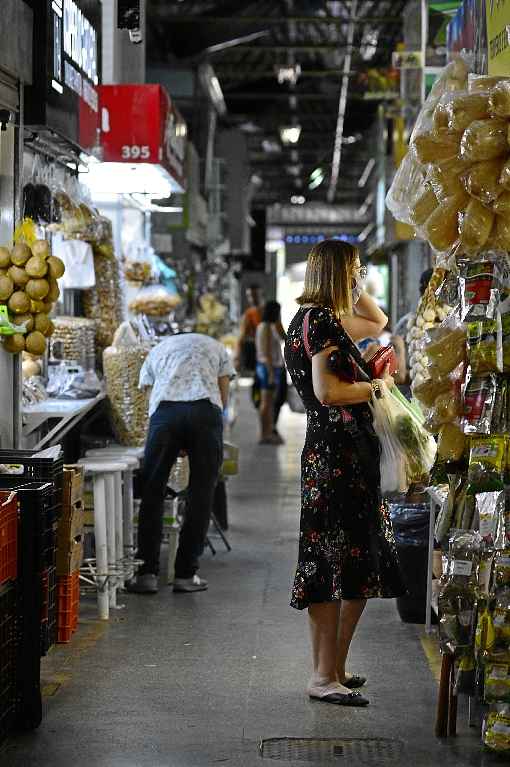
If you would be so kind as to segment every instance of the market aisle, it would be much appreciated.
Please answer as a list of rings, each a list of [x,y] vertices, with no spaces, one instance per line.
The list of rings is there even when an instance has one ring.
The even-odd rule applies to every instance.
[[[78,635],[74,653],[58,648],[50,660],[51,668],[58,668],[60,657],[66,674],[55,677],[62,685],[46,702],[46,719],[38,733],[10,742],[0,757],[0,764],[12,767],[204,767],[220,763],[246,767],[275,763],[259,757],[258,744],[263,737],[381,737],[403,741],[401,756],[357,764],[431,765],[441,759],[443,765],[481,765],[491,763],[481,753],[476,737],[467,733],[461,712],[461,735],[453,745],[440,744],[432,738],[436,687],[415,628],[400,623],[393,602],[371,602],[361,627],[351,668],[370,677],[367,692],[372,704],[368,710],[350,710],[308,701],[303,692],[309,669],[309,652],[305,615],[288,608],[290,582],[295,562],[299,501],[298,469],[304,422],[302,417],[286,413],[282,427],[288,445],[277,449],[253,445],[254,413],[245,401],[236,437],[242,448],[242,475],[229,485],[232,554],[225,553],[218,541],[218,556],[204,555],[202,574],[210,580],[210,592],[176,596],[166,587],[155,597],[125,596],[126,607],[109,626],[86,625]],[[299,765],[318,763],[298,761]]]

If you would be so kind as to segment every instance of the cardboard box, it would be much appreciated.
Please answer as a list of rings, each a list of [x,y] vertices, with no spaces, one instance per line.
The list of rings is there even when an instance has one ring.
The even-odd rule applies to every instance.
[[[84,470],[82,466],[70,464],[64,466],[63,497],[63,506],[73,506],[77,501],[82,500],[84,475]]]
[[[70,575],[75,572],[80,568],[83,557],[83,536],[79,536],[79,538],[75,540],[69,545],[67,549],[57,549],[57,555],[56,570],[57,576],[65,576]]]
[[[80,499],[71,506],[65,506],[58,524],[57,541],[57,549],[68,549],[71,543],[78,538],[83,536],[84,520],[85,515],[83,503]]]

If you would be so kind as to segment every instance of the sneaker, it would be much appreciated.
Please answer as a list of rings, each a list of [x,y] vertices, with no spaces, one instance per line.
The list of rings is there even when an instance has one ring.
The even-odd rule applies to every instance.
[[[158,593],[158,578],[156,574],[147,573],[146,574],[136,575],[126,583],[126,590],[131,593],[146,594],[154,594]]]
[[[208,583],[197,575],[195,575],[190,579],[175,578],[173,588],[173,592],[189,593],[206,590],[208,587]]]

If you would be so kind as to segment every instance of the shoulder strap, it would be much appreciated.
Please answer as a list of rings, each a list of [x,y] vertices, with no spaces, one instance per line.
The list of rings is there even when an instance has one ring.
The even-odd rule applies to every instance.
[[[312,356],[309,343],[309,327],[311,308],[306,313],[303,322],[303,340],[305,351],[310,361],[312,360]]]

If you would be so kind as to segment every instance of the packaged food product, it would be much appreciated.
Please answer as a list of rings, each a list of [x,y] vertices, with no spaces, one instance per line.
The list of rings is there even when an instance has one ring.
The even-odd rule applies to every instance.
[[[494,319],[481,319],[467,323],[467,337],[468,359],[473,375],[495,372],[501,372],[503,368],[503,355],[501,325],[501,318],[499,312]]]
[[[442,580],[438,597],[439,613],[439,631],[441,647],[444,652],[453,653],[471,646],[474,636],[476,624],[476,607],[477,603],[476,590],[480,538],[479,534],[473,531],[453,531],[450,538],[449,545],[447,574]]]
[[[445,393],[449,393],[451,390],[451,381],[446,375],[442,378],[434,378],[430,377],[426,379],[421,383],[413,386],[413,394],[417,400],[430,409],[439,395]]]
[[[423,193],[411,208],[410,213],[411,220],[414,225],[419,226],[423,225],[429,217],[436,209],[439,203],[434,193],[431,189],[425,189]]]
[[[483,91],[469,92],[458,92],[445,97],[444,108],[448,117],[448,127],[450,131],[457,132],[464,132],[475,120],[482,120],[489,117],[489,95],[488,91]]]
[[[443,252],[450,250],[457,241],[459,236],[458,222],[459,212],[464,210],[469,200],[467,193],[465,197],[457,196],[443,200],[428,218],[423,227],[423,234],[430,244],[436,251]]]
[[[481,203],[478,199],[471,199],[465,211],[461,216],[459,229],[461,246],[463,251],[467,254],[476,254],[480,252],[487,241],[492,230],[495,218],[495,214]]]
[[[460,386],[454,386],[451,391],[441,395],[435,401],[433,409],[436,421],[440,426],[455,421],[462,413],[462,406],[460,390]],[[437,433],[437,428],[433,433]]]
[[[503,162],[501,158],[496,158],[492,160],[474,163],[462,176],[462,182],[467,192],[485,205],[489,205],[495,201],[504,190],[500,183],[500,179],[503,166]]]
[[[431,378],[446,376],[458,367],[466,358],[466,326],[458,320],[456,316],[452,315],[439,326],[432,328],[428,331],[424,350],[429,360]]]
[[[503,80],[494,85],[494,86],[490,91],[488,107],[490,114],[501,118],[510,117],[510,81],[506,80]]]
[[[496,636],[496,644],[506,644],[510,642],[510,587],[503,587],[496,592],[495,604],[493,612],[493,620]]]
[[[463,182],[463,177],[468,171],[469,167],[463,159],[457,157],[438,164],[434,164],[430,165],[427,176],[427,181],[436,196],[437,200],[441,202],[449,198],[461,195],[463,190],[470,191]]]
[[[444,95],[439,101],[436,106],[433,112],[433,116],[432,121],[434,131],[437,131],[441,129],[448,129],[448,122],[449,118],[445,99]]]
[[[495,228],[495,243],[498,248],[506,252],[510,251],[510,218],[506,215],[496,215]]]
[[[503,189],[510,189],[510,159],[507,158],[503,164],[501,168],[499,182]]]
[[[438,446],[438,455],[440,459],[446,462],[456,462],[461,460],[465,451],[467,440],[461,425],[458,421],[450,423],[446,423],[439,429]]]
[[[150,286],[145,288],[141,288],[137,295],[129,304],[129,310],[136,314],[145,314],[149,316],[159,317],[163,317],[167,316],[179,306],[182,301],[180,297],[175,294],[171,294],[161,286]]]
[[[96,320],[96,347],[101,350],[111,344],[115,330],[124,319],[124,284],[121,276],[119,262],[115,255],[112,240],[93,243],[94,265],[96,284],[95,288],[83,291],[83,300],[85,316],[90,319]]]
[[[508,389],[506,379],[499,379],[499,384],[496,391],[495,403],[492,417],[491,428],[491,434],[496,435],[501,435],[506,433],[507,410],[507,395]]]
[[[461,142],[461,133],[451,131],[445,128],[441,128],[434,132],[426,132],[416,135],[412,142],[416,156],[419,162],[425,165],[429,163],[438,163],[455,157],[459,154]],[[485,144],[491,143],[485,137]],[[495,139],[491,138],[493,144],[495,144]],[[505,133],[505,143],[506,141],[506,131]],[[479,158],[474,157],[474,161]],[[485,159],[481,156],[479,159]]]
[[[490,91],[501,82],[503,82],[509,78],[499,75],[500,76],[488,75],[481,75],[470,73],[468,76],[468,89],[470,92],[481,91]]]
[[[494,202],[492,207],[495,213],[502,216],[508,216],[510,213],[510,191],[503,191]]]
[[[482,739],[485,746],[494,751],[500,753],[508,754],[510,751],[510,706],[504,704],[495,706],[485,717],[482,730]]]
[[[503,489],[491,492],[477,493],[475,497],[476,501],[476,509],[479,521],[479,531],[483,542],[490,548],[503,549],[505,545],[505,493]]]
[[[464,393],[464,430],[466,434],[479,434],[486,435],[490,434],[492,421],[496,398],[497,388],[497,379],[495,375],[491,374],[481,377],[477,377],[468,373],[468,377],[466,383]]]
[[[471,444],[468,473],[469,489],[469,494],[486,493],[504,490],[503,478],[506,456],[505,452],[506,446],[504,437],[493,436],[471,438]]]
[[[510,549],[507,548],[500,551],[496,552],[494,560],[493,571],[493,587],[495,591],[503,587],[510,587]]]
[[[423,193],[425,189],[425,169],[418,161],[415,156],[414,152],[408,151],[398,167],[386,198],[386,206],[396,220],[411,225],[411,210]]]
[[[505,652],[495,659],[488,661],[485,667],[484,699],[486,703],[510,703],[510,658]]]
[[[502,275],[500,263],[500,254],[485,253],[482,260],[475,261],[466,265],[461,282],[461,290],[463,306],[462,314],[464,321],[469,322],[481,318],[494,318],[500,298],[500,290],[502,283]]]
[[[460,144],[460,153],[463,158],[471,162],[475,162],[494,159],[508,153],[507,128],[507,122],[498,118],[478,120],[473,122],[464,132]]]

